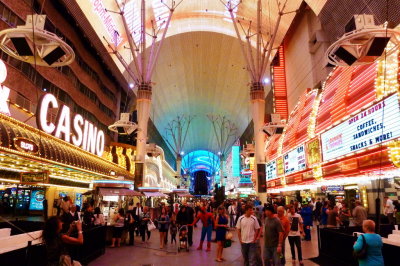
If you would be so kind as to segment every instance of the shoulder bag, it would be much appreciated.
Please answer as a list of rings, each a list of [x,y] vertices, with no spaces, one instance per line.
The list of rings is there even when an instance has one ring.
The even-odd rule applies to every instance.
[[[152,220],[150,219],[148,223],[147,222],[147,227],[148,231],[151,231],[156,229],[156,227]]]
[[[367,252],[368,246],[366,242],[365,236],[363,235],[361,235],[361,236],[363,240],[363,244],[362,249],[358,251],[354,251],[353,254],[355,258],[359,260],[361,259],[365,259],[367,256]]]

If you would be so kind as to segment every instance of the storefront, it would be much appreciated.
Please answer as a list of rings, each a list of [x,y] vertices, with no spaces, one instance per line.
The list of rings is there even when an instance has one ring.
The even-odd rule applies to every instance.
[[[167,203],[168,195],[165,194],[161,192],[162,190],[161,188],[157,187],[139,187],[139,191],[143,194],[144,204],[142,205],[154,208],[159,206],[161,202]]]
[[[80,115],[72,112],[69,108],[49,93],[44,94],[38,104],[36,113],[31,113],[8,101],[10,89],[1,84],[0,119],[0,183],[0,202],[2,203],[1,212],[12,215],[25,215],[42,214],[47,205],[47,215],[53,215],[57,213],[56,207],[57,201],[60,197],[68,196],[72,202],[79,206],[83,204],[82,194],[88,190],[92,181],[99,179],[115,179],[120,178],[133,179],[133,175],[125,169],[101,157],[103,153],[105,144],[105,133]],[[13,117],[23,117],[22,113],[29,118],[22,122]]]
[[[138,202],[137,197],[141,197],[143,195],[141,193],[134,190],[134,182],[127,180],[94,180],[92,183],[93,189],[89,194],[93,198],[96,207],[98,206],[103,214],[107,225],[110,225],[114,217],[118,212],[119,208],[128,209],[129,204],[134,202],[134,201]]]
[[[299,102],[291,114],[282,135],[274,135],[270,137],[266,145],[266,175],[269,193],[283,193],[287,196],[295,197],[300,191],[302,198],[319,197],[336,201],[343,201],[352,206],[355,200],[361,200],[366,207],[373,211],[374,200],[379,189],[394,199],[398,199],[396,186],[393,177],[398,176],[400,166],[399,161],[400,115],[398,74],[398,52],[387,58],[388,69],[386,74],[382,60],[374,64],[345,68],[335,68],[328,78],[321,91],[317,90],[310,91],[300,98]],[[384,75],[389,86],[383,86]]]

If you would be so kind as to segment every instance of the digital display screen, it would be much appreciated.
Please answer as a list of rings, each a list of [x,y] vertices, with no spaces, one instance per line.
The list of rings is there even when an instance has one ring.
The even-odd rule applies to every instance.
[[[284,156],[284,166],[285,174],[291,174],[291,173],[303,170],[306,168],[306,161],[305,156],[304,145],[302,145],[297,148],[291,151]]]
[[[29,210],[43,210],[43,202],[45,198],[45,194],[44,190],[32,190],[32,192],[30,200]]]
[[[271,180],[277,178],[277,172],[276,165],[276,161],[274,161],[276,160],[272,161],[267,164],[266,165],[266,178],[267,180]]]
[[[82,206],[82,194],[80,193],[76,193],[75,201],[75,205],[78,206]]]

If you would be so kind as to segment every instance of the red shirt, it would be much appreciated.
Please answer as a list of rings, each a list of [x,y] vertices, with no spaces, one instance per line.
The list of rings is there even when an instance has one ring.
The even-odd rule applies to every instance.
[[[209,212],[204,213],[200,212],[199,213],[197,216],[195,223],[200,219],[202,221],[203,225],[203,227],[205,227],[209,226],[208,222],[211,222],[212,223],[213,218],[213,214]]]
[[[290,222],[286,216],[279,217],[277,214],[276,217],[280,219],[283,229],[284,235],[285,238],[289,233],[290,229]]]

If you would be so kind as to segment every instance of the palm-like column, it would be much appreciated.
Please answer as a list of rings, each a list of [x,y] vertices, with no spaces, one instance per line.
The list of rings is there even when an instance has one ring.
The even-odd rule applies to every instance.
[[[297,11],[285,12],[286,4],[288,0],[280,1],[268,1],[269,9],[276,8],[278,12],[278,16],[275,22],[270,21],[268,29],[262,26],[262,15],[263,13],[261,0],[257,0],[257,7],[256,22],[254,27],[252,21],[236,18],[235,13],[242,1],[232,0],[220,0],[229,12],[232,20],[237,37],[240,42],[240,46],[247,65],[247,70],[251,79],[250,92],[250,96],[252,111],[252,117],[254,126],[255,156],[256,163],[261,163],[265,162],[264,149],[264,134],[261,129],[264,123],[265,109],[265,97],[263,79],[268,65],[270,64],[272,51],[277,49],[274,44],[281,21],[282,16]],[[252,41],[255,37],[255,50],[253,47]],[[251,30],[255,27],[255,31]],[[263,38],[267,35],[267,39]]]
[[[150,33],[146,31],[146,0],[141,0],[140,19],[140,37],[136,42],[133,36],[136,32],[131,32],[125,14],[126,12],[127,0],[120,4],[120,1],[115,0],[119,10],[117,11],[107,11],[119,14],[123,23],[124,28],[127,37],[132,59],[131,65],[126,61],[118,50],[117,46],[106,40],[110,49],[124,67],[127,73],[132,79],[137,89],[138,132],[137,137],[137,146],[136,155],[137,169],[142,169],[141,173],[137,173],[136,183],[141,187],[144,173],[144,163],[146,151],[147,133],[147,129],[151,106],[152,90],[152,75],[173,14],[175,9],[183,0],[177,3],[173,0],[168,1],[169,5],[162,0],[159,1],[170,11],[167,19],[160,22],[156,19],[151,21],[152,28]],[[151,44],[147,48],[146,40],[148,35],[151,39]],[[127,47],[122,47],[118,49],[124,49]],[[160,34],[161,38],[157,41]]]
[[[181,115],[176,117],[176,118],[167,124],[165,141],[174,153],[176,157],[176,166],[177,176],[180,177],[181,175],[181,170],[182,156],[184,152],[184,147],[186,139],[191,122],[194,118],[194,116]],[[169,140],[172,139],[172,141]]]
[[[225,169],[224,169],[226,157],[228,151],[231,146],[232,142],[236,139],[237,135],[237,128],[235,124],[225,116],[217,115],[206,115],[209,119],[213,126],[214,132],[217,142],[217,147],[215,147],[220,158],[220,182],[222,186],[225,174]]]

